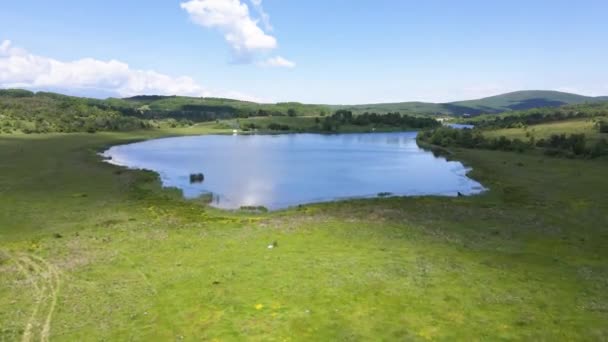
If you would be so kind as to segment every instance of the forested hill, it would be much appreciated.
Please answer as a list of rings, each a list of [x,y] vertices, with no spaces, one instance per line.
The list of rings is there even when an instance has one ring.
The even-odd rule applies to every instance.
[[[262,116],[317,116],[329,114],[330,108],[324,105],[311,105],[293,102],[267,104],[221,98],[205,98],[174,96],[138,96],[124,99],[110,99],[103,101],[113,107],[126,108],[138,111],[154,117],[166,117],[191,119],[196,121],[223,118]]]
[[[330,117],[335,111],[343,109],[354,114],[373,113],[379,114],[398,113],[411,116],[436,115],[493,114],[508,111],[545,107],[556,107],[566,104],[576,104],[608,101],[608,97],[588,97],[572,94],[548,91],[530,91],[510,93],[478,100],[456,102],[445,104],[409,103],[349,106],[310,105],[293,102],[286,103],[266,104],[218,98],[202,98],[171,96],[138,96],[124,99],[112,98],[103,100],[68,96],[49,92],[34,92],[16,89],[0,90],[0,132],[8,133],[15,132],[65,132],[130,130],[153,127],[162,121],[171,125],[189,125],[193,123],[226,119],[254,117],[292,117],[296,116],[319,117]]]
[[[254,116],[322,116],[330,114],[330,108],[320,105],[306,105],[298,103],[261,104],[236,100],[216,98],[201,98],[170,96],[140,96],[122,99],[112,98],[104,100],[69,96],[46,92],[35,93],[27,90],[12,89],[0,90],[0,132],[8,133],[17,131],[29,133],[62,132],[133,130],[152,127],[159,122],[172,122],[172,125],[187,125],[197,122],[202,122],[222,119],[243,118]]]
[[[354,113],[373,112],[380,113],[395,112],[421,114],[450,115],[461,116],[465,114],[475,115],[484,114],[496,114],[516,110],[524,110],[533,108],[550,107],[558,107],[563,105],[602,102],[608,101],[608,96],[598,97],[592,97],[555,91],[547,91],[533,90],[531,91],[520,91],[474,100],[444,103],[409,102],[380,104],[332,106],[333,109],[345,109],[353,111]]]

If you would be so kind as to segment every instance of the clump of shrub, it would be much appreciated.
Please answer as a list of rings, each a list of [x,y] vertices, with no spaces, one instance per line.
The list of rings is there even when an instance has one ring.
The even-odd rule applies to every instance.
[[[427,117],[420,117],[407,115],[403,115],[397,112],[385,114],[369,113],[368,112],[358,115],[354,115],[351,111],[345,110],[338,110],[332,115],[323,119],[321,126],[323,131],[334,132],[338,130],[340,126],[346,124],[358,126],[367,126],[369,125],[394,127],[404,129],[420,129],[437,127],[441,124],[437,120]]]
[[[602,138],[592,147],[590,151],[590,155],[592,158],[596,158],[604,155],[608,155],[608,141],[604,138]]]
[[[532,136],[527,142],[520,139],[509,139],[504,136],[497,138],[487,138],[479,130],[471,129],[457,129],[446,127],[442,127],[437,129],[420,133],[416,139],[420,142],[442,147],[455,147],[485,149],[522,152],[538,148],[542,149],[545,154],[550,156],[579,157],[595,158],[604,155],[608,155],[608,143],[604,138],[590,147],[584,134],[570,134],[552,135],[547,139],[541,139],[537,141]]]
[[[598,128],[601,134],[602,133],[608,133],[608,121],[599,121],[597,124]]]
[[[277,131],[289,131],[290,129],[291,128],[287,125],[275,123],[271,123],[266,127],[270,130]]]
[[[243,125],[241,127],[243,131],[251,131],[259,129],[260,127],[254,123],[247,123]]]
[[[574,134],[568,135],[563,134],[559,135],[551,135],[549,139],[546,140],[542,139],[538,141],[536,145],[539,147],[545,148],[545,153],[549,155],[554,155],[577,156],[590,154],[590,151],[587,147],[586,138],[584,134]]]

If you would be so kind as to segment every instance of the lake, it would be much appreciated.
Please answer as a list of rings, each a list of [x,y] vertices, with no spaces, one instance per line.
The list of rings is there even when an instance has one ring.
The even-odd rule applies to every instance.
[[[131,168],[152,170],[159,174],[164,186],[180,188],[186,198],[195,198],[204,194],[213,194],[212,206],[227,209],[235,209],[245,206],[263,206],[272,210],[303,204],[353,198],[374,197],[382,193],[411,196],[432,195],[451,196],[476,194],[485,190],[482,185],[466,176],[467,169],[461,162],[447,160],[417,146],[415,132],[395,133],[341,134],[332,135],[310,134],[268,135],[213,135],[167,138],[152,140],[113,147],[103,153],[110,163]],[[204,174],[204,182],[192,182],[190,174]]]

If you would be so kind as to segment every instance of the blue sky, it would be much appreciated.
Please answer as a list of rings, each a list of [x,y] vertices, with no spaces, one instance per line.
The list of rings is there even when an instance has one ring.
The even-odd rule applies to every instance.
[[[176,93],[187,95],[226,96],[267,101],[298,101],[310,103],[364,103],[417,100],[439,102],[475,98],[523,89],[554,89],[592,95],[608,95],[608,1],[455,1],[321,0],[299,1],[277,0],[138,0],[72,1],[20,0],[0,4],[0,40],[5,48],[0,53],[0,87],[18,86],[96,96],[127,96],[137,92]],[[247,16],[232,14],[247,5]],[[268,15],[271,28],[261,20],[264,12]],[[122,64],[107,64],[112,59]]]

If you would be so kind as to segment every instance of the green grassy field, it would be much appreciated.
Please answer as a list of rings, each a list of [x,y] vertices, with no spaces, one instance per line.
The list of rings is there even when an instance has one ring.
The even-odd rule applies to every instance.
[[[584,134],[589,140],[593,142],[603,138],[608,139],[608,134],[604,133],[600,133],[598,129],[595,125],[595,121],[591,119],[578,119],[576,120],[561,121],[535,125],[524,128],[516,128],[489,130],[485,131],[484,134],[490,137],[496,137],[505,136],[510,139],[518,138],[522,140],[526,140],[533,135],[537,140],[543,138],[545,139],[554,134]]]
[[[471,175],[491,189],[481,196],[462,198],[433,197],[372,199],[320,204],[260,215],[215,210],[181,199],[178,191],[161,189],[157,178],[149,172],[124,170],[101,162],[95,153],[109,145],[159,136],[215,132],[208,126],[136,133],[115,133],[0,136],[0,340],[55,340],[59,341],[134,340],[258,340],[262,341],[337,340],[608,340],[608,214],[606,162],[562,159],[505,152],[458,150],[452,155],[475,168]],[[268,250],[267,245],[277,240],[278,248]]]

